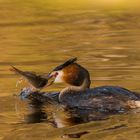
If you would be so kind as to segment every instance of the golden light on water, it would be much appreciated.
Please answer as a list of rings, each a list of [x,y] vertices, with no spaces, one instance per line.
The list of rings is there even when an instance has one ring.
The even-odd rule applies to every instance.
[[[57,7],[62,6],[63,8],[66,7],[64,8],[69,7],[87,7],[102,8],[128,8],[132,9],[135,8],[133,9],[138,8],[140,8],[140,1],[138,0],[132,0],[134,1],[128,0],[97,0],[99,1],[95,0],[50,0],[46,1],[42,0],[38,0],[35,2],[46,4],[44,3],[54,5]]]
[[[107,85],[115,85],[127,88],[135,91],[140,92],[140,8],[140,0],[0,0],[0,81],[0,140],[43,140],[61,140],[65,132],[71,133],[75,133],[75,131],[85,130],[90,132],[90,135],[86,135],[81,139],[90,140],[94,139],[99,140],[103,138],[106,140],[122,139],[133,140],[139,140],[140,136],[140,113],[120,115],[105,119],[104,121],[98,121],[75,126],[57,129],[51,123],[59,120],[63,120],[59,114],[55,115],[51,109],[47,115],[46,113],[47,107],[44,113],[48,120],[43,118],[44,122],[33,124],[33,118],[37,118],[40,119],[39,115],[31,111],[31,106],[25,103],[18,98],[14,97],[13,94],[19,94],[20,90],[25,86],[23,84],[16,88],[15,85],[19,77],[10,71],[9,72],[10,64],[22,70],[29,71],[35,71],[39,73],[47,73],[59,64],[72,57],[78,57],[78,63],[88,69],[90,73],[92,82],[92,87]],[[66,86],[63,84],[51,86],[50,89],[44,89],[44,91],[59,91]],[[126,126],[122,128],[114,126],[120,126],[122,123]],[[61,112],[63,117],[65,114]],[[31,121],[30,126],[28,123]],[[66,116],[67,119],[70,116]]]

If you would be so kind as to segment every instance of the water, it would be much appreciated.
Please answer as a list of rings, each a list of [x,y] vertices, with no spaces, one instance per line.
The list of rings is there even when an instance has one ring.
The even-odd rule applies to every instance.
[[[24,70],[35,71],[42,73],[46,73],[69,58],[77,56],[79,60],[77,61],[89,70],[92,81],[92,87],[95,87],[103,85],[116,85],[140,92],[140,68],[139,64],[140,60],[140,38],[140,14],[135,3],[130,9],[131,4],[125,5],[122,4],[121,9],[111,5],[106,6],[105,3],[101,4],[90,3],[91,1],[64,2],[64,0],[45,1],[41,0],[22,0],[0,0],[0,64],[1,65],[0,72],[0,104],[1,108],[0,113],[0,139],[5,140],[11,139],[16,140],[34,139],[35,140],[52,140],[71,139],[68,137],[74,137],[76,132],[80,132],[79,136],[81,140],[84,139],[125,140],[138,140],[140,136],[140,113],[129,113],[110,116],[101,121],[93,121],[86,123],[81,123],[80,120],[73,120],[70,115],[70,114],[60,109],[44,107],[40,107],[36,110],[26,102],[21,101],[12,94],[18,93],[26,84],[24,84],[16,88],[16,82],[19,77],[9,71],[10,65],[13,65]],[[59,84],[44,90],[47,91],[56,91],[61,90],[64,86],[63,84]]]

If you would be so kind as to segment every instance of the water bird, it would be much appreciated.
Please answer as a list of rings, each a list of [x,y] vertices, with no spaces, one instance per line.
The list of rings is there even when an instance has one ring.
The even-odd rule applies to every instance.
[[[137,93],[118,86],[104,86],[92,88],[90,88],[91,79],[90,81],[90,75],[87,69],[80,65],[81,64],[76,63],[77,58],[74,58],[69,60],[66,62],[71,62],[67,64],[69,65],[64,65],[60,67],[56,67],[49,75],[49,76],[48,80],[53,78],[53,83],[66,83],[69,85],[60,91],[58,99],[60,103],[70,108],[74,107],[81,108],[92,108],[102,111],[122,111],[126,109],[136,108],[140,107],[140,94]]]

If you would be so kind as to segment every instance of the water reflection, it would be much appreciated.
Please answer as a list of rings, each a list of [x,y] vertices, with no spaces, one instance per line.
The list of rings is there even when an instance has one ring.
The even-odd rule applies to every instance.
[[[98,110],[89,109],[71,108],[62,108],[61,104],[53,105],[48,102],[44,101],[40,102],[40,100],[34,99],[35,100],[30,100],[30,102],[28,105],[29,109],[30,109],[29,113],[26,114],[25,121],[27,123],[36,123],[45,122],[51,124],[53,127],[60,128],[68,126],[77,125],[77,124],[86,123],[92,121],[99,121],[109,119],[107,118],[111,115],[115,115],[117,113],[115,112],[109,112],[109,113],[97,111]],[[64,115],[61,115],[62,114]]]
[[[48,115],[47,114],[45,111],[43,105],[44,107],[43,103],[39,102],[33,102],[29,104],[29,107],[31,112],[25,116],[25,122],[28,123],[39,123],[44,121],[47,120]]]

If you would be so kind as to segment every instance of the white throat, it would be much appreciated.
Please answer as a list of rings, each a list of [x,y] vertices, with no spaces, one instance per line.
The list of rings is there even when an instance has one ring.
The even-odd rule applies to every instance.
[[[63,73],[62,69],[61,71],[57,71],[58,73],[58,75],[56,77],[54,82],[56,83],[60,83],[63,82],[63,78],[62,78],[64,73]]]

